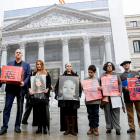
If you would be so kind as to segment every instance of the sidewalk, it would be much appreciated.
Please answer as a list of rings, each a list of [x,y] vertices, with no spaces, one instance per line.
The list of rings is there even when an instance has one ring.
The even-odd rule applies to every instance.
[[[27,125],[21,125],[22,132],[20,133],[16,133],[14,132],[14,128],[16,109],[16,104],[14,104],[11,113],[11,117],[9,123],[9,128],[7,133],[1,136],[0,135],[0,140],[140,140],[140,130],[138,126],[136,114],[135,117],[136,132],[132,134],[127,134],[128,125],[127,122],[127,114],[122,112],[122,108],[121,111],[121,128],[122,128],[120,136],[116,135],[116,133],[114,129],[111,134],[106,134],[106,130],[104,113],[103,110],[100,109],[100,114],[99,112],[100,117],[99,136],[89,135],[87,135],[87,132],[89,128],[88,123],[87,115],[85,106],[82,106],[78,111],[78,118],[79,116],[78,122],[79,128],[79,132],[78,136],[74,136],[70,134],[66,136],[63,135],[63,132],[60,132],[60,125],[59,108],[55,107],[50,108],[51,118],[52,116],[50,127],[50,137],[47,133],[47,135],[43,134],[36,134],[35,132],[37,128],[38,127],[32,127],[32,112],[29,118],[29,124]],[[2,113],[0,113],[0,124],[2,127]],[[4,105],[0,104],[0,110],[2,110],[3,106]]]

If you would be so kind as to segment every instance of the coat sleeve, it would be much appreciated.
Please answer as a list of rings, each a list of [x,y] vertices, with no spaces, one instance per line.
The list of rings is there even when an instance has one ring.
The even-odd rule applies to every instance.
[[[55,99],[56,99],[58,95],[59,85],[59,78],[55,86]]]
[[[122,93],[122,83],[119,75],[117,75],[118,80],[119,92]]]
[[[30,66],[31,65],[27,64],[27,72],[26,77],[24,81],[24,84],[27,85],[29,81],[31,73]]]
[[[81,99],[82,93],[81,82],[79,80],[79,96]]]
[[[46,88],[49,88],[50,91],[51,87],[51,78],[49,74],[49,72],[47,76],[46,75],[46,79],[47,85],[46,83]]]

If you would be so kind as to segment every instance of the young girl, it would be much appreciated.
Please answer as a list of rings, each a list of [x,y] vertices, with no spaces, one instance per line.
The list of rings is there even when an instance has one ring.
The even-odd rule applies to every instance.
[[[31,92],[36,93],[40,93],[45,92],[46,87],[45,86],[45,82],[42,76],[38,75],[34,77],[34,80],[32,86],[33,88],[32,89],[33,91]]]
[[[75,78],[71,77],[70,76],[67,80],[66,77],[61,77],[60,85],[59,88],[60,86],[59,93],[60,93],[58,98],[60,99],[58,100],[77,100],[78,99],[79,101],[79,92],[78,94],[79,90],[77,89],[79,89],[78,85],[79,81]]]
[[[60,131],[65,131],[64,134],[64,135],[68,135],[71,132],[72,135],[76,136],[78,132],[77,114],[77,109],[80,108],[80,104],[81,90],[81,84],[79,84],[79,101],[71,100],[58,100],[59,84],[59,78],[58,80],[55,87],[55,92],[56,96],[55,97],[58,101],[58,107],[60,107]],[[65,66],[66,71],[64,72],[63,76],[78,76],[76,72],[75,74],[73,70],[72,69],[72,65],[71,63],[67,63]],[[70,127],[71,125],[71,129]]]

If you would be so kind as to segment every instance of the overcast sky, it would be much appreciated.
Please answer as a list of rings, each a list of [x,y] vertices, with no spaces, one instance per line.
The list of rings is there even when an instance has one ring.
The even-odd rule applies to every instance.
[[[32,7],[36,7],[50,5],[57,3],[55,4],[59,4],[59,0],[0,0],[0,25],[1,27],[1,23],[3,20],[4,11],[19,9],[27,8]],[[122,0],[123,7],[124,11],[124,14],[127,15],[140,14],[140,0]],[[84,1],[92,1],[90,0],[63,0],[67,3],[81,2]]]

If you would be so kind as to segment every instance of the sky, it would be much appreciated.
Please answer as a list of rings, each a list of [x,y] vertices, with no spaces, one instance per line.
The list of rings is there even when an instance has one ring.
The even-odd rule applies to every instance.
[[[3,19],[4,11],[19,9],[34,7],[44,6],[51,5],[57,3],[55,4],[59,4],[59,0],[0,0],[0,27],[1,27]],[[124,13],[124,15],[127,15],[140,14],[140,0],[122,0],[123,7]],[[67,3],[81,2],[86,1],[92,1],[90,0],[63,0]]]

